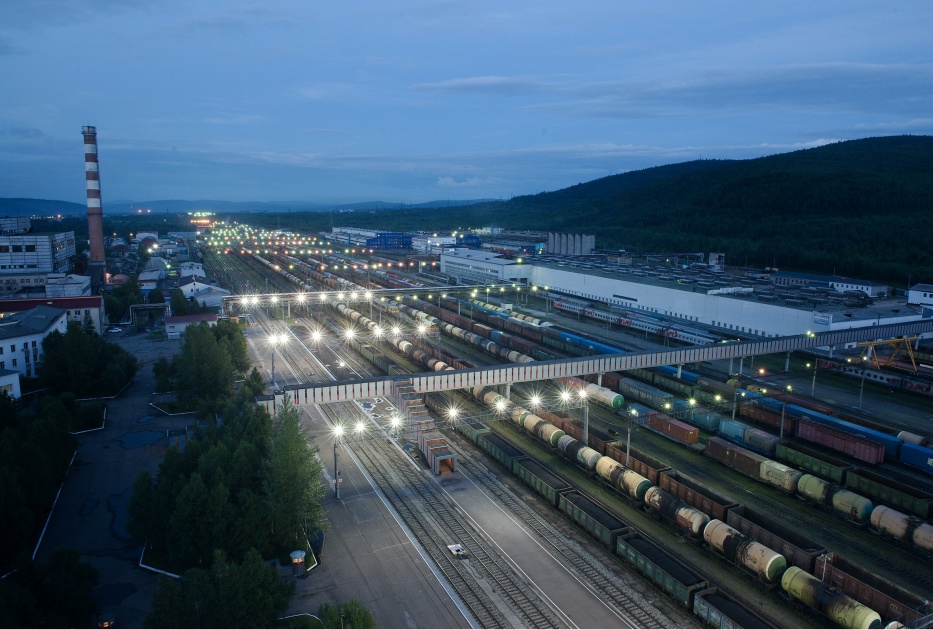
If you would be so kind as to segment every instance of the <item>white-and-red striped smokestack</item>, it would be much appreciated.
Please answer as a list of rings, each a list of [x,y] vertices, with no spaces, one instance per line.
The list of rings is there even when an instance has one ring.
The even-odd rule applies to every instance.
[[[102,210],[96,134],[96,126],[83,126],[82,131],[84,138],[86,174],[87,210],[90,251],[90,263],[105,264],[105,256],[102,217]]]

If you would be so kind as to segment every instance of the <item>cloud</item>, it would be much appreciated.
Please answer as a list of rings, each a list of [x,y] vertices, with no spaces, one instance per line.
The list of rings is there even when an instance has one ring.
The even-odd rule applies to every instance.
[[[474,187],[485,186],[489,185],[490,181],[488,178],[470,177],[463,180],[457,180],[454,178],[449,176],[437,177],[437,186],[441,188],[451,188]]]
[[[886,64],[824,63],[714,72],[708,72],[695,78],[657,82],[604,82],[568,88],[568,92],[580,95],[577,99],[562,102],[544,103],[528,106],[533,109],[590,117],[642,118],[747,113],[749,108],[817,113],[836,113],[843,111],[927,112],[933,104],[933,64]]]
[[[5,129],[1,132],[3,136],[22,141],[34,141],[46,139],[46,135],[43,131],[36,127],[24,126],[13,126]]]
[[[202,118],[202,123],[210,124],[233,125],[238,125],[254,123],[260,121],[265,120],[265,116],[254,114],[233,114],[231,115]]]
[[[541,82],[521,77],[489,76],[478,76],[456,79],[452,79],[431,83],[422,83],[414,85],[412,89],[439,92],[460,93],[519,95],[539,93],[553,89],[553,87]]]

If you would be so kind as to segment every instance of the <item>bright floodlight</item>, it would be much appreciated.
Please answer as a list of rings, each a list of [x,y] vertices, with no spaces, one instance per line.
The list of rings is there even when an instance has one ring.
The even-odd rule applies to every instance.
[[[503,412],[505,409],[505,402],[502,400],[500,400],[496,402],[496,407],[499,412]]]
[[[688,401],[691,406],[697,405],[696,404],[696,399],[692,398],[691,397]]]
[[[393,326],[392,331],[393,336],[394,336],[398,337],[401,333],[401,329],[397,326]]]
[[[345,336],[348,340],[352,340],[353,339],[355,335],[355,331],[352,329],[347,329],[344,334]]]
[[[402,419],[398,416],[394,416],[391,420],[391,425],[393,428],[397,428],[400,424]]]
[[[358,296],[357,292],[353,291],[355,292],[351,292],[350,297],[352,300],[356,300]]]
[[[366,291],[365,296],[366,299],[368,300],[372,299],[373,295],[371,291]]]
[[[297,298],[298,302],[303,304],[305,301],[306,296],[305,295],[304,293],[299,293],[298,295],[297,293]]]
[[[278,296],[273,295],[271,299],[271,301],[273,304],[277,303],[278,299]]]
[[[316,342],[320,341],[321,337],[321,332],[316,330],[313,330],[311,334],[312,341]]]
[[[251,295],[250,302],[252,305],[256,305],[258,303],[258,299],[256,295],[252,296]]]
[[[578,395],[580,399],[584,399],[587,398],[587,392],[585,389],[581,389],[578,391]]]
[[[342,292],[338,292],[337,296],[339,300],[340,299],[344,299],[344,292],[340,291]]]
[[[364,429],[365,429],[365,425],[362,421],[358,421],[355,426],[356,433],[359,433],[357,434],[363,433]]]
[[[535,395],[533,395],[530,400],[531,404],[536,407],[540,405],[541,404],[541,400],[539,396]]]
[[[336,437],[340,437],[342,435],[343,431],[343,426],[338,424],[333,427],[333,432]]]
[[[380,338],[384,333],[384,332],[381,326],[377,325],[373,327],[372,331],[374,336],[378,338]]]
[[[423,334],[426,332],[426,328],[424,324],[420,324],[418,327],[418,332],[419,334]]]
[[[452,408],[449,408],[447,413],[448,417],[452,420],[456,419],[458,415],[459,410],[455,407],[450,407]]]
[[[565,402],[569,402],[571,395],[569,391],[565,390],[560,393],[560,395],[561,399]]]
[[[638,413],[637,409],[633,408],[629,410],[632,416],[637,416],[638,414]]]

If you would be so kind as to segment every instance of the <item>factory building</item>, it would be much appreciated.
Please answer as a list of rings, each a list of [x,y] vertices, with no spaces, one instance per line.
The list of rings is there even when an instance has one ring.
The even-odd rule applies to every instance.
[[[908,303],[914,305],[920,305],[933,307],[933,285],[929,284],[916,284],[908,289]]]
[[[337,244],[376,249],[410,249],[412,245],[412,236],[398,232],[390,232],[357,228],[337,227],[328,233],[322,233],[321,236]]]
[[[441,272],[457,279],[461,284],[492,284],[502,282],[528,282],[532,267],[496,253],[463,248],[457,248],[443,252],[441,256]]]
[[[913,321],[933,316],[933,310],[910,306],[903,301],[885,300],[878,304],[852,304],[848,296],[829,288],[790,287],[772,284],[768,279],[734,275],[710,270],[704,265],[689,269],[663,267],[653,268],[624,265],[593,267],[590,263],[535,259],[524,263],[486,252],[458,249],[441,254],[441,271],[466,284],[514,283],[527,287],[547,288],[553,300],[560,301],[559,293],[623,315],[626,311],[670,321],[693,322],[717,328],[727,335],[731,332],[764,337],[773,337]],[[933,297],[933,288],[928,286],[927,294]]]
[[[189,325],[197,326],[202,322],[206,322],[208,326],[215,326],[219,317],[215,314],[201,313],[181,316],[171,316],[164,318],[167,337],[173,339],[179,339]]]
[[[431,234],[417,233],[411,235],[411,246],[415,251],[435,254],[440,253],[446,249],[457,246],[457,237],[453,236],[440,236],[436,234]]]
[[[23,290],[34,291],[46,284],[46,279],[49,274],[67,274],[73,270],[75,257],[75,239],[73,231],[58,233],[22,233],[0,234],[0,295],[11,295]]]

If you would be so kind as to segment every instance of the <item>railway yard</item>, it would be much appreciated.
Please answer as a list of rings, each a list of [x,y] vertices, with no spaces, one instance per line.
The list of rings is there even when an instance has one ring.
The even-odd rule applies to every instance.
[[[664,373],[516,384],[507,393],[488,388],[425,395],[430,426],[418,432],[397,422],[403,414],[396,401],[380,399],[303,407],[303,416],[335,489],[347,475],[336,471],[357,465],[464,616],[463,624],[478,627],[825,627],[929,626],[931,616],[933,529],[927,522],[933,502],[933,476],[910,465],[901,435],[928,437],[932,401],[862,383],[854,411],[851,379],[829,374],[820,377],[820,409],[794,415],[807,398],[776,406],[758,390],[728,383],[726,366],[702,365],[675,375]],[[522,318],[498,315],[504,327],[496,331],[496,303],[449,287],[432,292],[430,276],[373,270],[371,256],[258,254],[203,250],[205,271],[241,298],[229,314],[241,318],[256,363],[274,392],[301,384],[584,356],[579,336],[629,352],[651,349],[671,342],[550,313],[548,301],[526,295]],[[839,416],[892,439],[887,452],[875,441],[821,424],[821,444],[800,439],[831,405],[826,400],[840,401]],[[588,440],[581,435],[582,403],[559,398],[566,391],[587,391]],[[793,383],[795,392],[808,391],[810,372],[790,372],[781,385]],[[761,357],[755,359],[775,381],[785,358]],[[546,340],[533,320],[546,318],[566,332]],[[361,290],[381,291],[378,298],[350,298],[351,280]],[[252,306],[247,296],[258,293],[282,297]],[[826,450],[827,434],[842,446]],[[312,292],[329,292],[315,303]]]

